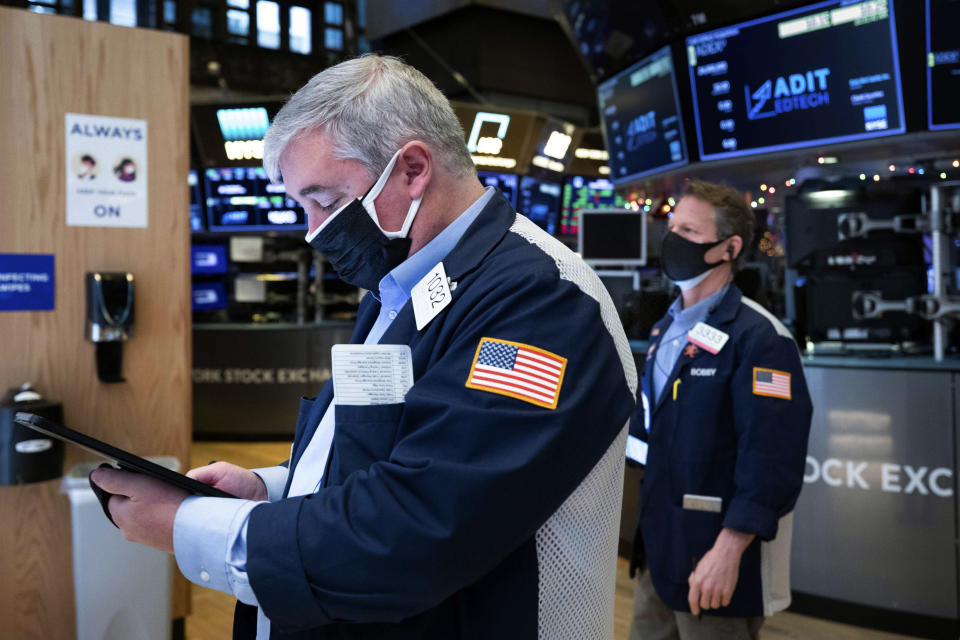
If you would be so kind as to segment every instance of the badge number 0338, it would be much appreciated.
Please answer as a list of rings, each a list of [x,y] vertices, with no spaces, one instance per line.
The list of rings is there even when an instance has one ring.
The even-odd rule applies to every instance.
[[[414,287],[411,293],[417,329],[422,329],[451,302],[452,297],[444,267],[442,261],[428,272]]]

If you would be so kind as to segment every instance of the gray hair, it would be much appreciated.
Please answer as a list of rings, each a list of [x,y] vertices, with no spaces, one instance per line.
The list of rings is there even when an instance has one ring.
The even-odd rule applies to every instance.
[[[296,92],[277,114],[264,139],[263,167],[273,182],[283,181],[279,167],[280,157],[291,139],[325,125],[332,142],[335,157],[360,161],[372,178],[378,176],[385,168],[392,156],[406,143],[415,140],[425,142],[445,169],[458,176],[465,177],[477,171],[466,148],[464,131],[449,102],[430,80],[419,71],[395,57],[368,54],[335,65],[314,76],[306,85]]]

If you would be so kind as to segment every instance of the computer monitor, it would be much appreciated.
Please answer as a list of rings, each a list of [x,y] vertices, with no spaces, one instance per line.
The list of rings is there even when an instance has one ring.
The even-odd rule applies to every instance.
[[[228,303],[224,283],[219,282],[200,282],[192,284],[192,310],[196,312],[213,311],[226,309]]]
[[[521,178],[518,206],[517,210],[553,236],[557,232],[562,189],[561,184],[525,176]]]
[[[559,231],[561,235],[577,236],[579,227],[579,211],[588,208],[596,209],[601,208],[625,208],[625,199],[615,192],[614,184],[607,178],[593,178],[581,176],[567,176],[563,188],[563,192]]]
[[[630,181],[645,175],[686,164],[688,158],[671,52],[669,45],[598,85],[598,102],[609,155],[610,177],[617,184]]]
[[[929,128],[934,130],[960,128],[960,35],[957,30],[960,20],[960,3],[956,0],[926,0],[926,32],[928,116]]]
[[[639,273],[635,270],[614,271],[604,270],[597,270],[597,274],[611,297],[617,312],[618,317],[622,318],[625,299],[632,294],[640,290],[640,280]]]
[[[519,176],[512,174],[478,171],[478,177],[480,181],[485,187],[490,186],[497,188],[508,200],[513,208],[516,209],[518,202],[518,184]]]
[[[644,266],[647,261],[647,241],[646,212],[622,209],[586,209],[581,212],[578,240],[578,250],[584,261],[593,266],[619,265],[624,266]]]
[[[197,171],[191,169],[188,174],[188,185],[190,192],[189,211],[191,232],[194,233],[204,231],[203,197],[200,183]]]
[[[895,20],[892,0],[849,1],[830,0],[686,38],[689,71],[700,156],[703,161],[903,133],[905,128]]]
[[[209,245],[191,245],[191,272],[195,275],[224,274],[228,271],[227,248],[225,245]]]
[[[204,174],[205,181],[208,227],[210,231],[266,231],[289,230],[305,231],[307,227],[306,214],[296,201],[288,197],[282,185],[272,184],[261,167],[208,168]]]

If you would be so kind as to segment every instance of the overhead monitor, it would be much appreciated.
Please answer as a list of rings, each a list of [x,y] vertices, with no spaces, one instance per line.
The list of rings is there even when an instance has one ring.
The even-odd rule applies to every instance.
[[[647,259],[647,240],[646,217],[645,212],[622,209],[586,209],[581,212],[578,240],[578,250],[584,261],[593,266],[615,265],[626,266],[645,266]]]
[[[532,174],[550,178],[559,178],[563,174],[574,157],[574,151],[583,133],[572,124],[551,118],[547,118],[544,122],[528,172]]]
[[[625,199],[614,191],[614,185],[610,180],[603,178],[593,178],[581,176],[568,176],[564,182],[559,231],[561,235],[577,235],[579,227],[579,211],[588,208],[625,208]]]
[[[493,171],[512,171],[525,172],[537,150],[535,145],[545,118],[531,111],[509,110],[491,106],[454,102],[452,106],[464,129],[467,149],[478,170]]]
[[[897,134],[905,131],[893,4],[890,0],[831,0],[686,38],[688,64],[701,160],[709,160]]]
[[[288,197],[282,185],[272,184],[261,167],[209,168],[204,172],[208,226],[210,231],[262,231],[291,230],[306,231],[306,214],[296,201]]]
[[[189,208],[191,232],[200,232],[204,230],[203,215],[203,197],[197,171],[191,169],[188,174],[188,186],[190,190],[190,195]]]
[[[562,189],[561,184],[529,177],[521,177],[518,208],[517,210],[553,236],[557,231]]]
[[[191,127],[197,151],[204,166],[259,166],[263,161],[263,138],[273,118],[284,103],[277,101],[252,103],[216,104],[199,104],[191,106]]]
[[[518,187],[519,176],[512,174],[508,174],[479,171],[477,176],[484,187],[490,186],[499,189],[508,200],[513,208],[517,209]]]
[[[960,24],[960,0],[926,0],[926,26],[928,116],[929,126],[932,130],[960,128],[960,34],[957,29]]]
[[[617,184],[687,163],[688,159],[670,47],[665,47],[598,86],[598,100],[609,156],[610,176]]]

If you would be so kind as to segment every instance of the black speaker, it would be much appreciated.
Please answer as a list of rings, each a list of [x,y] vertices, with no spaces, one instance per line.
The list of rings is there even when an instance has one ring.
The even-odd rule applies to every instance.
[[[62,441],[44,435],[13,422],[16,412],[27,412],[43,416],[59,423],[63,423],[63,409],[60,403],[47,401],[26,385],[22,388],[9,390],[0,402],[0,485],[14,485],[51,480],[62,476],[64,453],[64,445]]]

